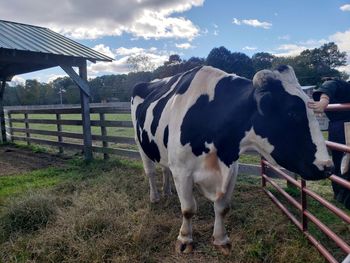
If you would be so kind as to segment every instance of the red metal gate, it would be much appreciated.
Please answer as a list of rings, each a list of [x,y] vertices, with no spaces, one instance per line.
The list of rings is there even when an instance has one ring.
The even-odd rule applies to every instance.
[[[289,175],[263,159],[261,161],[261,167],[262,185],[263,189],[271,199],[290,219],[305,235],[308,239],[329,262],[338,262],[334,256],[328,251],[328,249],[309,232],[308,222],[311,222],[315,225],[343,251],[347,254],[350,254],[350,245],[348,244],[330,228],[322,222],[308,210],[307,196],[311,197],[337,216],[346,223],[350,225],[350,216],[346,213],[308,188],[306,181],[302,179],[299,181],[293,178]],[[290,184],[300,189],[300,193],[301,197],[299,202],[295,199],[267,175],[266,169],[270,169],[286,180]],[[267,189],[267,183],[274,187],[283,197],[299,211],[301,220],[298,220],[293,214],[272,192]],[[350,153],[350,147],[345,145],[327,141],[326,144],[329,149]],[[329,179],[334,182],[346,188],[350,191],[350,182],[347,181],[333,174]],[[334,104],[328,106],[327,110],[331,111],[350,110],[350,104]]]

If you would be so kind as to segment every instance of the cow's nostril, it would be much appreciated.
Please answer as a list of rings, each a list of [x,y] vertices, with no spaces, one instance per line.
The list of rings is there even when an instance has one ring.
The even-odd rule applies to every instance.
[[[325,166],[324,169],[325,176],[327,177],[331,176],[334,172],[334,166]]]

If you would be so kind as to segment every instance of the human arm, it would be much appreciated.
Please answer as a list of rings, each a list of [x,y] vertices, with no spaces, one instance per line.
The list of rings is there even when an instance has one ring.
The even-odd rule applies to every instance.
[[[317,113],[321,113],[325,110],[329,103],[330,98],[329,97],[328,95],[324,94],[322,94],[319,101],[312,101],[308,102],[308,107],[312,109]]]

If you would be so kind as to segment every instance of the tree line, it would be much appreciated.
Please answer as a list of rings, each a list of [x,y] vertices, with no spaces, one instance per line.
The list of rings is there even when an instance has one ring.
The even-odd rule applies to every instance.
[[[121,101],[129,101],[133,86],[139,82],[150,81],[156,78],[162,78],[174,75],[188,70],[198,66],[207,65],[213,66],[223,70],[229,73],[233,73],[251,79],[258,70],[265,69],[270,69],[282,64],[287,64],[293,67],[301,85],[320,85],[322,77],[335,77],[345,79],[349,77],[346,73],[337,70],[338,66],[346,66],[346,52],[340,52],[335,43],[331,42],[325,44],[318,48],[304,50],[299,55],[292,57],[283,57],[274,55],[266,52],[259,52],[250,57],[243,53],[239,52],[232,52],[223,46],[214,48],[210,52],[206,58],[192,57],[188,59],[183,59],[177,54],[171,55],[168,60],[161,66],[156,68],[146,55],[133,56],[127,59],[132,71],[128,74],[108,75],[101,76],[89,80],[91,91],[91,102],[97,102],[114,100]],[[4,101],[4,105],[32,105],[55,104],[73,104],[80,103],[79,89],[77,87],[69,77],[60,77],[49,83],[42,83],[36,80],[28,80],[23,84],[18,84],[14,86],[7,86],[5,90]]]

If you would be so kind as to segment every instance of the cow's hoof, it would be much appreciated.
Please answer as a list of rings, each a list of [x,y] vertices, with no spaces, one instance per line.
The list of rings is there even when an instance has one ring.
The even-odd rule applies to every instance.
[[[231,252],[231,247],[232,249],[231,243],[226,243],[228,244],[220,245],[215,245],[214,243],[214,245],[216,248],[217,249],[225,256],[229,256]]]
[[[179,240],[177,240],[175,247],[175,249],[177,253],[188,254],[192,252],[193,250],[193,243],[183,243]]]
[[[153,203],[158,203],[160,200],[159,194],[155,195],[150,195],[150,202]]]
[[[163,194],[164,197],[167,198],[172,196],[174,194],[170,191],[164,191]]]

